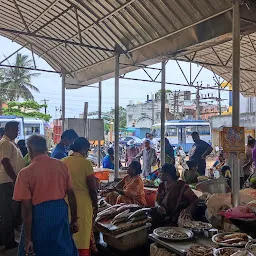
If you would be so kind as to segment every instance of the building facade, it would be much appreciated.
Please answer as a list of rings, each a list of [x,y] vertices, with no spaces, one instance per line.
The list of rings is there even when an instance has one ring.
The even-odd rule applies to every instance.
[[[152,100],[151,100],[144,103],[134,104],[131,102],[127,107],[127,127],[146,128],[151,128],[151,126],[155,123],[160,122],[161,118],[160,114],[161,112],[161,108],[160,110],[161,105],[160,101]]]

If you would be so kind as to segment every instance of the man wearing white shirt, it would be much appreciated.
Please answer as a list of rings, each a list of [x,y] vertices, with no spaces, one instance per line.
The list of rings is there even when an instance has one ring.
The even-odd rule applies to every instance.
[[[4,245],[7,250],[17,247],[17,243],[15,241],[14,230],[15,216],[16,212],[14,212],[14,201],[12,200],[13,194],[14,185],[17,176],[20,170],[25,167],[25,163],[23,159],[20,151],[13,142],[18,135],[19,127],[19,123],[14,121],[10,121],[5,125],[4,135],[0,141],[0,214],[2,221],[0,228],[0,245]]]

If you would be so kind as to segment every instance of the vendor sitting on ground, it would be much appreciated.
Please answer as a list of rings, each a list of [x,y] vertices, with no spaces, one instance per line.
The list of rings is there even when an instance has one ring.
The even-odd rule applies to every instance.
[[[128,175],[119,182],[114,189],[114,191],[109,193],[106,197],[106,202],[107,202],[112,205],[118,204],[120,203],[133,204],[137,204],[142,206],[146,206],[147,205],[145,197],[144,186],[143,182],[140,176],[142,172],[141,168],[141,164],[136,160],[135,160],[133,161],[132,161],[128,168]]]
[[[159,226],[172,225],[177,225],[179,218],[183,219],[190,218],[195,212],[198,198],[190,188],[184,181],[180,180],[177,174],[176,169],[173,165],[169,164],[164,164],[161,171],[160,178],[163,182],[159,185],[156,202],[157,207],[152,209],[152,224],[154,228]]]
[[[181,177],[183,181],[187,184],[194,184],[198,183],[198,179],[199,173],[197,172],[198,168],[198,162],[194,160],[193,160],[185,162],[187,163],[188,169],[187,169],[183,172],[182,177]]]

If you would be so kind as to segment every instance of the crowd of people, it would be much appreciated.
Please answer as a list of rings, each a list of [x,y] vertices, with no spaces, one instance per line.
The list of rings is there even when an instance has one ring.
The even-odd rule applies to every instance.
[[[95,247],[93,232],[93,223],[98,210],[97,198],[98,194],[98,185],[91,162],[87,159],[90,143],[86,138],[78,136],[74,129],[64,131],[59,142],[49,155],[47,151],[46,138],[36,135],[32,135],[25,144],[22,142],[15,144],[15,140],[18,134],[18,122],[11,121],[6,124],[0,143],[0,211],[1,221],[0,244],[8,250],[18,246],[15,240],[14,230],[21,223],[20,215],[23,221],[18,256],[24,256],[30,253],[34,253],[38,256],[53,255],[69,256],[73,255],[85,256],[90,255],[91,250],[97,251]],[[153,167],[157,165],[157,153],[150,137],[145,138],[143,148],[137,148],[134,141],[129,142],[126,154],[127,176],[117,183],[112,190],[108,190],[105,200],[112,205],[122,203],[147,206],[143,179],[152,176],[160,180],[157,196],[156,205],[151,211],[154,226],[176,224],[182,219],[195,217],[195,211],[197,203],[197,197],[189,185],[196,183],[199,176],[204,176],[206,169],[206,158],[213,149],[209,144],[201,140],[197,132],[192,132],[194,143],[189,154],[189,160],[186,164],[186,168],[180,174],[175,166],[175,159],[174,150],[167,138],[165,142],[165,153],[166,163],[155,171]],[[252,175],[251,169],[256,159],[255,140],[250,137],[246,150],[246,159],[244,167],[247,179]],[[230,168],[226,165],[224,155],[220,154],[209,175],[214,175],[215,170],[227,178],[231,175]],[[108,153],[103,160],[103,168],[114,169],[114,148],[109,148]]]
[[[60,143],[53,150],[50,157],[47,152],[47,146],[46,139],[37,135],[33,135],[27,140],[26,147],[28,152],[25,151],[24,146],[21,142],[15,144],[15,140],[18,135],[19,122],[11,121],[6,124],[3,135],[0,141],[0,156],[1,160],[0,171],[0,213],[1,219],[0,230],[0,246],[4,246],[7,250],[15,248],[19,245],[15,240],[15,231],[17,219],[22,215],[23,222],[19,246],[18,255],[23,256],[33,253],[37,255],[60,255],[65,256],[90,255],[91,241],[93,241],[92,228],[93,219],[97,212],[98,207],[97,202],[97,186],[91,162],[86,159],[90,145],[89,141],[85,138],[79,137],[74,130],[67,130],[62,134]],[[29,163],[26,163],[27,153],[29,156]],[[72,154],[68,155],[69,150],[72,150]]]

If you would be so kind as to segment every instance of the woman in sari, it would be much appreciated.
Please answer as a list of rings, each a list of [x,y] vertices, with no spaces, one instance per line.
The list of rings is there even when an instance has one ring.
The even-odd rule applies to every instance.
[[[144,186],[143,182],[140,176],[142,172],[141,168],[141,164],[137,161],[136,160],[132,161],[128,168],[128,175],[119,182],[114,189],[114,191],[109,193],[106,197],[106,201],[111,204],[113,205],[121,203],[132,204],[137,204],[142,206],[146,206],[147,205],[145,197]]]
[[[91,162],[85,158],[87,155],[90,145],[89,141],[83,137],[78,137],[70,147],[73,152],[71,155],[63,159],[62,161],[65,162],[69,169],[72,178],[73,186],[74,191],[77,199],[78,220],[79,232],[74,235],[74,240],[80,256],[89,256],[91,247],[91,238],[93,217],[97,214],[98,207],[97,203],[97,199],[96,180],[94,176],[93,168]]]
[[[248,142],[245,149],[245,159],[243,167],[244,174],[244,178],[243,185],[248,181],[250,177],[254,174],[255,170],[253,155],[253,151],[255,146],[255,142],[256,142],[254,138],[250,136],[248,136]]]
[[[185,219],[190,217],[196,212],[197,197],[187,184],[183,181],[179,180],[179,176],[177,174],[176,169],[173,165],[169,164],[164,164],[160,174],[160,178],[162,182],[159,186],[157,194],[156,204],[156,208],[152,208],[152,224],[154,228],[158,226],[173,225],[177,225],[179,218]]]

